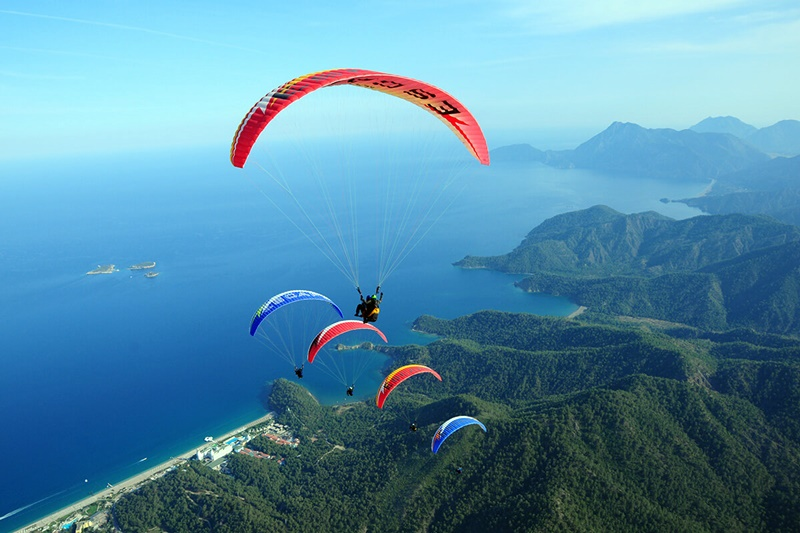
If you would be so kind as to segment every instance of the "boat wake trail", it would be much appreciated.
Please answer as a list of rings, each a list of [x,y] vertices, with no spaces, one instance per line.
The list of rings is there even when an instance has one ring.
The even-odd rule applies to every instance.
[[[65,492],[64,490],[58,492],[32,503],[19,508],[12,511],[1,516],[0,517],[0,521],[11,517],[23,511],[36,505],[49,499],[59,495]]]

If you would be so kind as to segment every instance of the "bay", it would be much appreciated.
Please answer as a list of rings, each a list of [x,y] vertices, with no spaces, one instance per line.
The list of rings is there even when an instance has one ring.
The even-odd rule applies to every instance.
[[[5,463],[0,472],[0,531],[10,531],[200,444],[206,435],[218,435],[265,414],[263,399],[268,384],[278,377],[295,379],[290,365],[265,354],[263,346],[247,334],[251,313],[273,294],[298,287],[324,292],[350,314],[359,300],[351,284],[281,217],[220,153],[188,151],[93,157],[6,164],[0,185],[0,295],[0,453]],[[700,213],[681,204],[661,204],[658,199],[698,195],[703,185],[659,182],[538,166],[497,165],[466,170],[461,195],[385,284],[380,327],[392,345],[433,340],[410,331],[414,319],[423,314],[452,318],[485,309],[564,316],[577,307],[563,298],[521,292],[512,285],[518,277],[488,271],[456,269],[451,264],[466,255],[494,255],[511,251],[534,226],[556,214],[602,203],[625,213],[654,210],[679,219]],[[331,404],[346,401],[342,386],[309,366],[303,383],[322,403]],[[371,398],[380,381],[382,361],[378,358],[357,384],[357,399]],[[144,261],[157,261],[158,277],[150,279],[126,267]],[[107,275],[84,275],[97,265],[114,263],[120,271]]]

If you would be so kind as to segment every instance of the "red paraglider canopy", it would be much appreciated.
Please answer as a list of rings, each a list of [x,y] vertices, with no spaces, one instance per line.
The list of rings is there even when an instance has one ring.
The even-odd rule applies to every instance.
[[[256,140],[272,119],[287,106],[311,92],[321,88],[340,85],[349,85],[376,90],[408,101],[435,115],[454,132],[476,159],[485,165],[489,165],[489,153],[484,136],[475,118],[462,104],[451,95],[427,83],[406,77],[374,71],[358,69],[334,69],[308,74],[294,79],[269,92],[254,105],[241,122],[233,138],[230,157],[232,164],[239,169],[243,167]]]
[[[331,324],[320,332],[311,343],[308,353],[308,362],[313,363],[314,359],[321,348],[332,339],[346,332],[365,329],[374,331],[380,335],[384,342],[388,342],[384,334],[376,327],[358,320],[345,320]]]

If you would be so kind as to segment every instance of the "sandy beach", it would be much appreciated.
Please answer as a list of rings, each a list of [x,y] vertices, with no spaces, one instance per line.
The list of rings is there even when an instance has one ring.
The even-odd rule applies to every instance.
[[[565,317],[568,319],[571,319],[576,317],[585,312],[588,308],[584,306],[578,306],[580,307]]]
[[[63,508],[17,530],[18,532],[59,531],[62,522],[69,518],[71,514],[89,506],[98,500],[110,498],[114,500],[144,483],[165,473],[174,466],[193,457],[199,448],[206,446],[207,442],[200,442],[197,446],[176,457],[170,459],[141,473],[131,477],[115,485]],[[261,417],[229,432],[219,438],[215,438],[216,442],[224,441],[243,432],[250,427],[264,423],[272,419],[275,414],[269,413]]]

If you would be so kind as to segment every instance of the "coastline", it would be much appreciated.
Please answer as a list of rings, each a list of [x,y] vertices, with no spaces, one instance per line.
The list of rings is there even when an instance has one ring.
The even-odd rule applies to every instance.
[[[198,449],[209,443],[203,442],[196,447],[120,482],[99,492],[64,507],[21,528],[16,530],[18,532],[32,532],[59,531],[63,522],[67,521],[71,515],[87,507],[100,500],[109,499],[115,501],[123,495],[136,489],[143,484],[149,481],[167,473],[170,469],[184,461],[188,460],[195,455]],[[270,412],[259,418],[228,432],[219,438],[214,438],[215,442],[224,441],[243,432],[250,427],[261,424],[274,418],[274,413]]]
[[[565,317],[567,319],[571,319],[576,317],[580,315],[588,309],[587,307],[583,306],[579,306],[578,309],[577,309]]]

